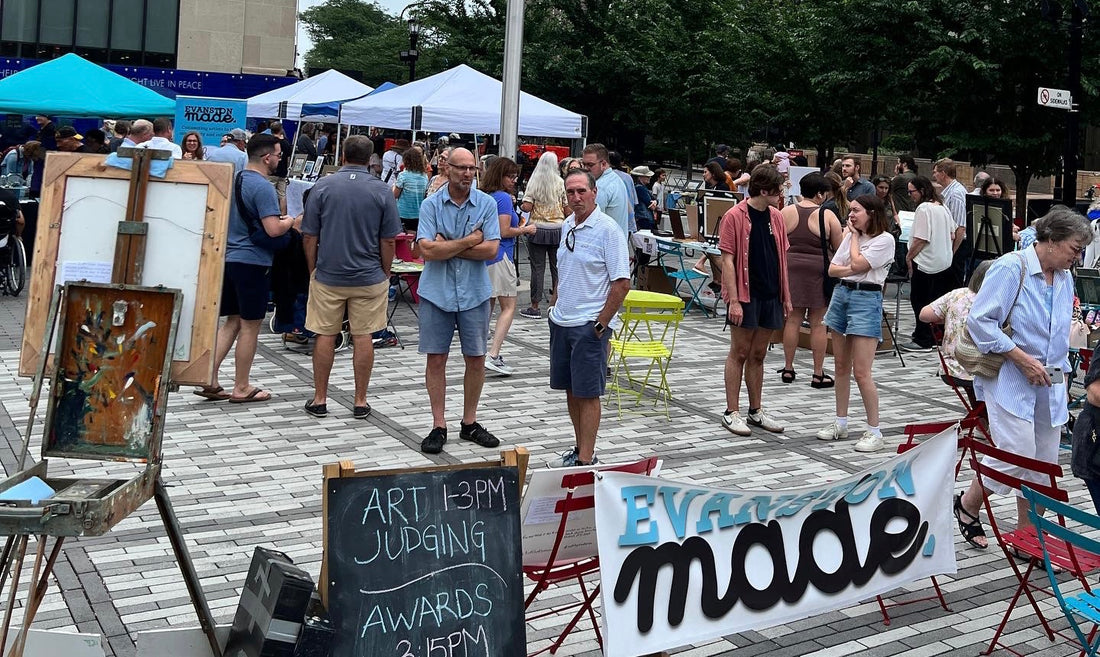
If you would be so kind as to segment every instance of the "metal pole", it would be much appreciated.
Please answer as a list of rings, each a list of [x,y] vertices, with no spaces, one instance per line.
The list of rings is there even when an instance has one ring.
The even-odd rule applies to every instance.
[[[1068,87],[1071,94],[1073,104],[1068,112],[1067,121],[1062,198],[1063,204],[1071,208],[1076,207],[1079,133],[1080,114],[1076,103],[1083,101],[1081,82],[1081,69],[1083,24],[1088,11],[1086,0],[1071,0],[1072,9],[1069,31],[1070,38],[1068,54]]]
[[[524,11],[524,0],[507,0],[507,7],[502,88],[499,156],[515,159],[518,145],[520,89],[522,58]]]

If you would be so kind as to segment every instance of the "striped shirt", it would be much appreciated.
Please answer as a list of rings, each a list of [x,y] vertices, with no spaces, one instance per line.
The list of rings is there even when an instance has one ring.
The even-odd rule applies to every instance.
[[[943,205],[947,207],[955,221],[956,227],[966,228],[966,190],[956,179],[942,190]]]
[[[1057,366],[1068,372],[1069,330],[1073,306],[1074,288],[1071,274],[1066,270],[1056,271],[1052,285],[1047,285],[1035,248],[1003,255],[992,264],[975,299],[967,321],[967,327],[978,349],[984,353],[1005,353],[1017,346],[1046,366]],[[1048,388],[1031,385],[1021,370],[1007,359],[996,378],[975,377],[975,389],[980,399],[992,399],[1016,417],[1033,421],[1037,395],[1047,395],[1052,426],[1060,426],[1068,420],[1065,384],[1056,384]],[[1000,328],[1011,310],[1010,323],[1015,334],[1010,338]],[[1026,268],[1022,288],[1020,284],[1021,266]],[[1016,305],[1011,306],[1018,288],[1020,292]]]
[[[558,295],[556,305],[551,308],[549,317],[557,326],[576,327],[597,319],[607,300],[612,281],[629,278],[630,272],[626,240],[615,220],[597,208],[578,226],[574,215],[570,215],[563,224],[561,241],[557,252],[558,274]]]

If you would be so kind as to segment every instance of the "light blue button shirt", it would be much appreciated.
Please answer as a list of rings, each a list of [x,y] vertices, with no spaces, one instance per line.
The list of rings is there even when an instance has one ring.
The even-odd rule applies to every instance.
[[[597,192],[596,202],[600,209],[614,220],[620,228],[625,239],[629,239],[630,225],[630,212],[632,208],[627,197],[627,189],[625,184],[617,175],[613,169],[607,168],[596,182]]]
[[[984,353],[1005,353],[1017,346],[1044,365],[1058,367],[1068,372],[1069,328],[1071,319],[1074,291],[1072,276],[1066,269],[1055,273],[1052,286],[1048,286],[1034,247],[1025,250],[1004,255],[997,259],[989,269],[968,317],[967,327],[978,349]],[[1047,394],[1052,426],[1060,426],[1068,420],[1066,389],[1064,383],[1046,387],[1031,385],[1018,367],[1007,359],[996,378],[975,377],[975,387],[981,399],[992,399],[1016,417],[1033,422],[1037,395]],[[1000,329],[1011,310],[1009,321],[1015,335],[1010,338]],[[1020,285],[1021,266],[1026,267],[1022,289]],[[1020,292],[1014,307],[1012,302],[1019,288]]]
[[[485,241],[499,241],[501,237],[496,202],[491,196],[472,187],[466,201],[457,206],[451,199],[448,186],[444,185],[437,193],[427,197],[421,205],[417,240],[434,239],[438,233],[448,240],[461,239],[480,227]],[[451,312],[463,311],[479,306],[491,297],[492,287],[485,261],[454,257],[447,260],[425,262],[419,285],[419,295],[444,311]]]

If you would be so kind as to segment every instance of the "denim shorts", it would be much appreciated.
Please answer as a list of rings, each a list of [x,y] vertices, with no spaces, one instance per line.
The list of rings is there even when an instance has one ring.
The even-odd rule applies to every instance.
[[[588,322],[578,327],[565,327],[557,325],[551,320],[549,324],[550,330],[550,388],[556,390],[566,390],[579,398],[598,398],[604,394],[606,383],[607,346],[612,331],[606,330],[601,338],[597,337],[594,330],[594,322]]]
[[[462,355],[472,357],[486,355],[489,325],[490,307],[488,300],[471,309],[454,312],[444,310],[421,297],[419,311],[419,333],[418,354],[449,354],[455,330],[458,329]]]
[[[883,307],[883,299],[881,291],[854,290],[838,284],[834,289],[831,301],[824,319],[826,326],[833,331],[842,335],[871,337],[881,341],[882,335]]]

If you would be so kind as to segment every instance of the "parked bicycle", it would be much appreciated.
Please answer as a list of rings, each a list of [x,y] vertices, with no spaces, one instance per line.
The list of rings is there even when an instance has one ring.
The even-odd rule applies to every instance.
[[[13,213],[2,200],[0,203],[0,258],[0,290],[5,295],[18,296],[26,284],[27,267],[26,252],[21,238],[16,235],[16,218],[18,211],[18,205]]]

